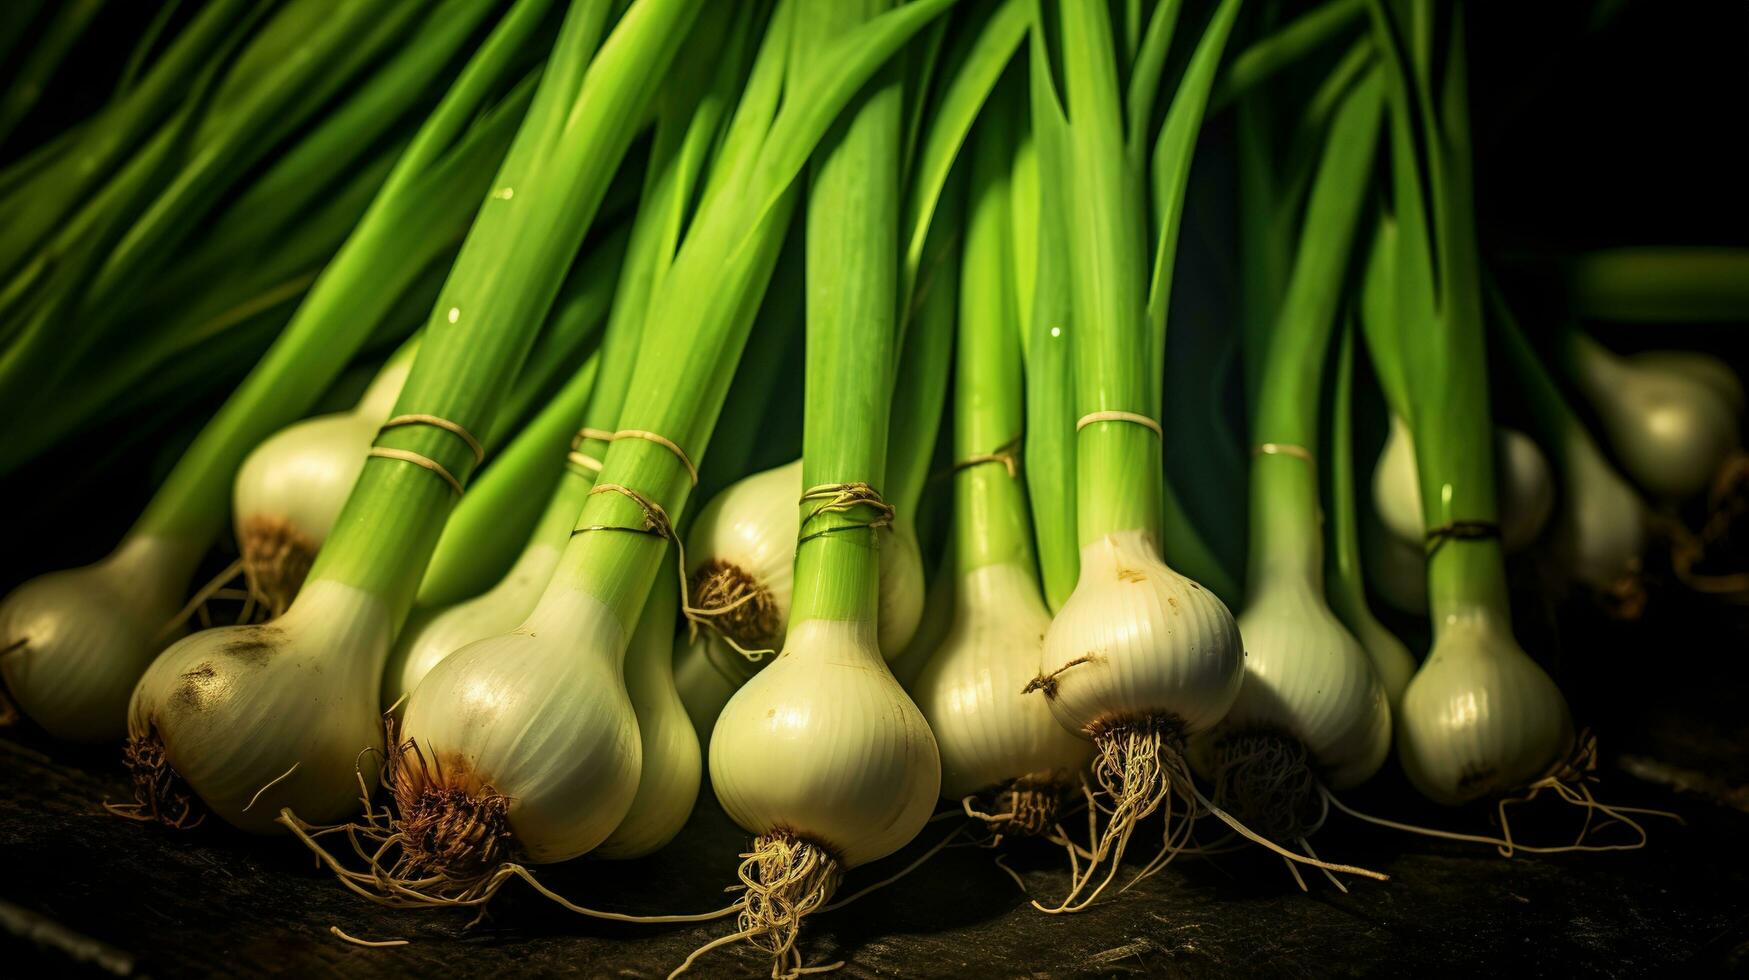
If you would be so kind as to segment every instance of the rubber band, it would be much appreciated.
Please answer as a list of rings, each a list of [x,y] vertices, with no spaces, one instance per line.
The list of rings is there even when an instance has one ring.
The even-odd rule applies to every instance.
[[[808,541],[828,534],[851,530],[874,529],[891,526],[896,517],[896,509],[890,504],[869,484],[862,481],[822,485],[810,488],[801,495],[799,502],[804,504],[812,500],[823,500],[801,522],[802,528],[827,513],[845,513],[859,506],[867,506],[877,511],[877,516],[870,521],[860,521],[821,529],[798,537],[797,548]]]
[[[611,431],[586,427],[582,427],[574,435],[571,441],[571,450],[577,450],[584,441],[593,440],[606,443],[613,440],[615,434]]]
[[[1159,437],[1163,439],[1164,435],[1162,426],[1157,420],[1142,414],[1124,411],[1110,410],[1106,411],[1097,411],[1083,416],[1077,421],[1076,430],[1078,432],[1087,426],[1099,422],[1126,422],[1140,425],[1153,431]]]
[[[1253,456],[1274,455],[1288,456],[1299,459],[1310,465],[1316,466],[1316,461],[1310,450],[1302,446],[1294,444],[1268,442],[1257,445],[1253,450]]]
[[[372,447],[366,456],[397,460],[414,464],[435,473],[447,483],[458,496],[463,495],[464,489],[460,481],[441,464],[434,460],[420,454],[410,451],[384,447]]]
[[[645,430],[626,429],[613,432],[609,441],[616,441],[627,438],[636,438],[652,442],[666,448],[680,460],[688,472],[692,486],[696,487],[699,482],[699,472],[684,450],[676,443],[657,433]]]
[[[485,454],[483,446],[466,428],[455,422],[433,415],[416,413],[396,416],[384,422],[379,431],[409,425],[426,425],[434,427],[454,435],[463,441],[474,455],[476,467],[484,462]]]
[[[1476,540],[1497,539],[1502,535],[1497,522],[1476,520],[1457,520],[1428,531],[1425,538],[1425,556],[1429,558],[1448,540]]]
[[[1018,452],[1023,438],[1018,435],[989,453],[969,455],[953,464],[953,472],[989,463],[1002,463],[1010,478],[1019,478],[1019,465]]]

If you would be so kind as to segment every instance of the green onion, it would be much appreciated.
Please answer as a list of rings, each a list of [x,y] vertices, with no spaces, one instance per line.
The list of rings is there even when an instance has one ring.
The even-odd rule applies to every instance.
[[[899,71],[889,69],[826,136],[811,175],[807,211],[807,362],[800,536],[796,542],[793,604],[782,652],[732,697],[717,720],[710,746],[710,776],[719,804],[755,840],[739,874],[748,883],[736,934],[771,954],[774,973],[799,969],[803,958],[795,946],[804,916],[831,899],[844,871],[888,855],[910,841],[929,819],[940,782],[940,756],[923,716],[885,666],[877,639],[883,525],[894,518],[877,487],[887,468],[887,426],[898,345],[900,274],[900,175],[902,100]],[[792,86],[829,64],[829,40],[929,6],[915,3],[884,13],[891,0],[816,0],[799,5],[794,44],[804,53],[790,65]]]
[[[953,565],[942,574],[956,580],[952,623],[912,688],[941,749],[941,796],[985,821],[996,835],[1064,838],[1057,822],[1061,806],[1090,754],[1090,745],[1056,723],[1046,703],[1022,692],[1036,673],[1041,644],[1050,622],[1032,552],[1030,519],[1018,457],[1023,417],[1019,269],[1013,253],[1014,195],[1011,190],[1024,92],[1014,77],[999,90],[980,125],[971,160],[971,196],[961,277],[959,342],[955,359],[954,482]]]
[[[1371,74],[1347,93],[1329,128],[1307,203],[1293,263],[1266,347],[1245,352],[1264,363],[1251,402],[1253,452],[1246,599],[1237,621],[1245,643],[1245,680],[1228,714],[1209,736],[1217,801],[1276,843],[1294,847],[1312,833],[1323,819],[1319,783],[1342,789],[1363,783],[1381,768],[1392,744],[1389,702],[1365,649],[1331,611],[1325,599],[1319,435],[1323,381],[1376,155],[1382,108],[1380,79]]]
[[[630,8],[604,43],[600,41],[609,4],[587,0],[573,6],[507,160],[444,285],[394,413],[446,422],[385,428],[296,600],[283,618],[262,626],[225,628],[194,635],[162,653],[142,679],[129,713],[130,757],[144,803],[182,790],[166,786],[166,766],[212,811],[245,830],[270,831],[281,807],[329,820],[350,812],[357,802],[355,766],[360,747],[381,743],[377,688],[391,640],[412,606],[416,586],[455,498],[454,487],[478,465],[472,446],[458,433],[487,432],[503,392],[514,377],[641,119],[652,81],[671,62],[697,5],[647,0]],[[433,119],[470,107],[475,89],[544,17],[543,4],[525,1],[502,22]],[[179,696],[204,666],[226,670],[227,699]],[[348,247],[373,227],[368,217]],[[239,648],[257,651],[250,657],[226,657]]]
[[[1113,878],[1136,821],[1157,811],[1170,794],[1197,794],[1182,755],[1184,738],[1217,724],[1237,695],[1242,676],[1242,650],[1231,612],[1208,590],[1168,567],[1160,557],[1164,489],[1159,411],[1166,310],[1182,196],[1196,133],[1239,3],[1223,1],[1199,41],[1152,152],[1153,204],[1159,218],[1151,272],[1144,248],[1150,224],[1134,205],[1146,188],[1136,145],[1149,140],[1146,131],[1126,131],[1112,28],[1102,4],[1073,0],[1036,22],[1032,51],[1034,128],[1041,152],[1041,173],[1070,173],[1062,208],[1071,216],[1067,267],[1076,379],[1079,575],[1075,589],[1051,623],[1033,690],[1043,693],[1060,725],[1095,742],[1094,772],[1110,815],[1090,859],[1055,912],[1087,907]],[[1169,830],[1167,856],[1181,835]],[[1103,883],[1090,889],[1104,864]]]
[[[507,878],[500,871],[508,841],[529,861],[556,862],[593,849],[621,824],[635,797],[642,767],[637,727],[621,675],[627,644],[652,588],[659,582],[671,527],[692,492],[692,466],[702,457],[781,245],[795,199],[790,186],[834,118],[874,72],[946,5],[935,0],[909,5],[813,47],[819,66],[784,82],[793,22],[804,11],[787,2],[774,14],[692,220],[650,303],[636,366],[616,426],[652,436],[616,438],[547,590],[521,629],[469,645],[445,659],[419,684],[406,704],[404,734],[420,748],[398,758],[393,779],[402,822],[437,808],[497,827],[487,838],[402,837],[398,867],[383,872],[428,881],[434,904],[459,895],[488,896]],[[731,12],[716,7],[696,41],[713,51],[729,27],[713,17]],[[419,758],[468,758],[465,767],[430,768]],[[644,0],[627,15],[672,7]],[[433,867],[449,872],[439,880],[425,877]]]

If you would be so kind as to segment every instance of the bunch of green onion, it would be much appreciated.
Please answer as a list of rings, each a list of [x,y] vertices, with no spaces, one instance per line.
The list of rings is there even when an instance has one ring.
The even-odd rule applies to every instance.
[[[1684,581],[1707,592],[1749,592],[1696,563],[1743,491],[1742,384],[1726,363],[1700,352],[1614,353],[1569,318],[1543,328],[1492,278],[1477,225],[1463,10],[1390,0],[1330,0],[1288,21],[1244,4],[1081,0],[475,0],[213,1],[149,21],[104,105],[66,112],[44,96],[76,43],[137,21],[99,3],[27,4],[0,22],[0,56],[29,49],[0,79],[0,411],[31,420],[0,448],[0,478],[29,478],[129,427],[144,441],[222,397],[108,556],[23,582],[0,602],[0,681],[21,716],[59,740],[120,743],[137,795],[115,813],[183,828],[212,817],[251,832],[294,834],[360,897],[398,907],[481,907],[515,878],[579,913],[625,920],[547,891],[529,865],[652,854],[682,832],[703,788],[750,837],[728,908],[640,921],[735,920],[720,940],[755,946],[779,976],[804,973],[803,921],[838,906],[846,877],[911,845],[936,813],[989,842],[1042,838],[1067,855],[1071,885],[1045,912],[1079,911],[1107,892],[1137,832],[1159,827],[1152,875],[1209,826],[1330,874],[1385,875],[1319,859],[1310,840],[1335,809],[1376,826],[1531,852],[1640,847],[1645,828],[1589,788],[1595,756],[1554,676],[1515,638],[1508,563],[1543,562],[1623,616],[1640,612],[1653,534],[1671,528]],[[1563,267],[1570,311],[1592,319],[1741,319],[1743,256],[1719,249],[1583,254]],[[1183,216],[1210,184],[1192,170],[1236,163],[1238,312],[1201,319],[1172,286],[1225,256],[1179,256]],[[1494,804],[1498,831],[1428,829],[1357,811],[1338,798],[1392,763],[1431,801]],[[1545,792],[1586,812],[1574,844],[1525,846],[1506,807]],[[1425,658],[1411,652],[1420,615],[1432,628]]]

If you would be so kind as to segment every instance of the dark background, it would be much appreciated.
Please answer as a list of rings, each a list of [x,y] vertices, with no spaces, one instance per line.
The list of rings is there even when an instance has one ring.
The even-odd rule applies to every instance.
[[[1481,848],[1393,836],[1337,820],[1317,838],[1321,855],[1392,873],[1391,883],[1354,882],[1346,895],[1318,880],[1301,896],[1279,863],[1256,857],[1190,860],[1077,918],[1039,916],[981,849],[949,849],[913,877],[809,926],[809,963],[848,957],[847,975],[1469,975],[1521,970],[1536,975],[1742,972],[1749,964],[1749,871],[1742,844],[1749,825],[1747,611],[1690,595],[1655,575],[1652,605],[1639,623],[1610,624],[1580,600],[1553,605],[1528,589],[1520,636],[1552,667],[1582,721],[1599,733],[1606,763],[1601,793],[1617,801],[1680,810],[1688,826],[1651,821],[1652,845],[1637,853],[1504,860]],[[659,976],[725,926],[638,928],[577,921],[512,887],[487,923],[468,931],[466,914],[385,913],[344,893],[285,842],[259,842],[213,826],[180,836],[109,819],[95,804],[125,795],[114,750],[70,750],[23,726],[0,739],[0,971],[70,968],[57,927],[98,940],[110,964],[157,975],[210,972],[395,974],[444,971]],[[1620,245],[1697,244],[1749,246],[1749,3],[1473,3],[1470,35],[1480,223],[1490,258],[1536,319],[1563,316],[1550,264],[1569,251]],[[0,590],[42,570],[94,560],[114,542],[217,400],[208,398],[95,431],[0,484],[5,510]],[[620,865],[586,861],[541,871],[542,878],[581,902],[639,911],[689,911],[720,905],[742,837],[706,799],[680,842],[651,860]],[[1173,320],[1232,316],[1231,234],[1231,119],[1210,119],[1186,226],[1216,229],[1183,248]],[[87,110],[108,93],[128,42],[154,5],[117,3],[61,74],[20,144]],[[1699,327],[1589,324],[1618,349],[1697,345],[1747,367],[1743,324]],[[1487,812],[1424,807],[1392,770],[1353,800],[1368,809],[1438,826],[1486,830]],[[1041,896],[1060,894],[1064,878],[1053,853],[1023,850],[1011,861]],[[699,976],[758,974],[756,958],[725,952],[701,965]],[[400,949],[358,950],[327,935],[330,924],[362,937],[414,939]],[[1240,532],[1209,511],[1210,534],[1231,555]],[[1563,832],[1565,815],[1542,813],[1529,826],[1551,837]]]

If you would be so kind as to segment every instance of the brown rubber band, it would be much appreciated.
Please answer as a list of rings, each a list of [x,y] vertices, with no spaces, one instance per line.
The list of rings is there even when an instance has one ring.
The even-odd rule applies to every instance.
[[[1157,437],[1163,438],[1163,428],[1158,421],[1146,415],[1124,411],[1109,410],[1093,412],[1083,416],[1077,421],[1076,430],[1078,432],[1087,426],[1099,422],[1125,422],[1140,425],[1153,431]]]
[[[391,428],[412,425],[428,425],[442,430],[456,436],[463,441],[474,455],[476,467],[484,462],[485,452],[480,442],[465,428],[459,424],[435,415],[415,413],[396,416],[384,422],[379,431]]]
[[[859,506],[867,506],[877,511],[877,516],[871,520],[830,527],[801,535],[797,541],[797,550],[805,542],[825,535],[844,531],[890,527],[896,518],[896,509],[890,504],[869,484],[862,482],[850,482],[816,486],[805,491],[799,499],[802,504],[816,499],[822,501],[800,522],[803,528],[816,519],[828,513],[845,513]]]
[[[1476,540],[1497,539],[1502,535],[1497,522],[1474,520],[1458,520],[1428,531],[1425,538],[1425,556],[1429,558],[1448,540]]]
[[[464,491],[463,485],[451,472],[438,462],[420,454],[410,451],[384,447],[372,447],[367,455],[371,457],[390,459],[411,463],[433,472],[445,481],[459,497]]]
[[[667,449],[679,459],[687,470],[692,486],[697,487],[699,480],[699,474],[697,468],[682,448],[676,443],[657,433],[645,430],[627,429],[614,432],[608,441],[617,441],[621,439],[634,438],[650,441]]]
[[[614,436],[613,431],[582,427],[574,435],[571,442],[571,450],[577,450],[583,442],[590,440],[605,442],[611,442]]]

